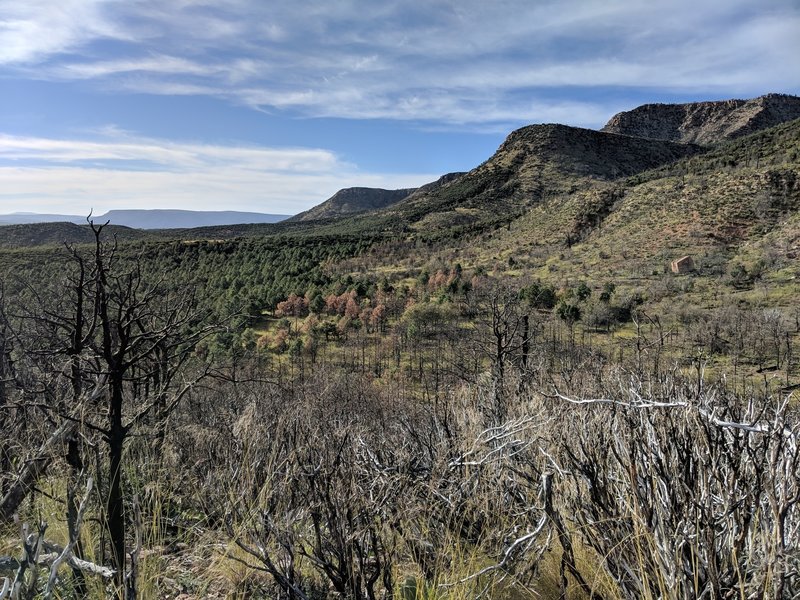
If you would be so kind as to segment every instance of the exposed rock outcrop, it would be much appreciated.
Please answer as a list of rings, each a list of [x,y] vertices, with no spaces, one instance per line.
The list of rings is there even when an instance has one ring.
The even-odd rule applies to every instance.
[[[750,100],[732,100],[701,102],[682,104],[646,104],[629,111],[618,113],[600,131],[645,138],[710,145],[760,131],[800,117],[800,97],[778,94],[769,94]]]

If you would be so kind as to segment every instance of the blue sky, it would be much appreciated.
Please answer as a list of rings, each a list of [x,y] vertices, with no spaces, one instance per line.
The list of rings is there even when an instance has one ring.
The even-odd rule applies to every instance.
[[[296,213],[322,201],[341,188],[355,185],[393,188],[417,186],[453,170],[468,170],[488,158],[511,130],[530,123],[555,122],[597,129],[614,113],[643,103],[753,97],[769,92],[800,93],[800,3],[796,0],[427,0],[348,1],[344,0],[0,0],[0,213],[21,211],[84,214],[118,208],[176,208]]]

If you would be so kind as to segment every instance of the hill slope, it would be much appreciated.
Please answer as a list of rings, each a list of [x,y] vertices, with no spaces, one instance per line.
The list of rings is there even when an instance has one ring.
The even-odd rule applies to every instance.
[[[550,275],[615,278],[659,274],[671,260],[691,253],[702,272],[716,276],[728,270],[733,261],[759,263],[758,269],[788,269],[784,275],[800,274],[798,237],[800,213],[800,119],[717,146],[709,152],[612,182],[599,182],[573,193],[549,197],[534,205],[506,228],[497,230],[486,242],[471,242],[471,246],[483,247],[484,256],[510,257],[537,270],[542,278]]]
[[[69,244],[78,244],[93,243],[94,235],[89,226],[66,222],[48,222],[46,223],[35,223],[4,225],[0,225],[0,248],[13,248]],[[139,230],[121,226],[109,225],[105,231],[109,236],[113,236],[122,241],[146,239],[148,234]]]
[[[470,172],[430,190],[414,194],[382,212],[391,215],[404,226],[430,231],[455,226],[469,226],[485,222],[507,219],[543,198],[577,191],[597,181],[609,181],[628,176],[702,152],[699,146],[656,140],[641,139],[561,125],[533,125],[512,132],[491,158]]]
[[[341,189],[329,199],[306,211],[293,216],[289,221],[310,221],[334,218],[376,210],[392,205],[405,198],[418,189],[416,188],[389,190],[377,188],[357,187]]]
[[[611,118],[601,131],[644,138],[709,145],[733,139],[800,118],[800,98],[788,95],[770,94],[753,99],[747,100],[733,100],[679,104],[648,104],[618,114]]]

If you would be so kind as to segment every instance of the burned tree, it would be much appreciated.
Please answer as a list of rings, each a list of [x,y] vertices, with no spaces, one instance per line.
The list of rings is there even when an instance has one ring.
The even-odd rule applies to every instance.
[[[196,344],[215,329],[204,324],[193,296],[170,286],[169,282],[147,280],[140,259],[123,257],[115,244],[103,241],[103,225],[90,224],[95,240],[89,254],[69,247],[67,275],[56,284],[62,288],[55,301],[31,303],[10,314],[17,324],[13,336],[30,374],[23,383],[35,409],[45,414],[48,421],[58,423],[56,444],[67,442],[66,460],[75,478],[85,468],[80,451],[80,436],[100,442],[103,472],[96,477],[103,504],[100,511],[104,535],[108,535],[110,564],[115,571],[118,598],[135,589],[134,577],[126,577],[126,499],[122,488],[126,444],[133,433],[160,432],[169,414],[205,372],[203,364],[190,365]],[[21,492],[23,496],[43,471],[39,469]],[[29,285],[31,295],[36,296],[35,285]],[[76,512],[71,502],[67,514]],[[52,456],[36,459],[52,460]]]

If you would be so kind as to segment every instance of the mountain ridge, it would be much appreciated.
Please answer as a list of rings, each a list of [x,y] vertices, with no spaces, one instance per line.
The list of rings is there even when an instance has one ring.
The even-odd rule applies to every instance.
[[[800,97],[773,93],[750,99],[737,99],[679,104],[648,104],[616,114],[600,131],[559,124],[533,124],[512,131],[492,156],[469,172],[442,179],[405,195],[398,193],[391,200],[369,206],[365,203],[355,208],[348,206],[348,197],[357,192],[367,197],[391,192],[372,188],[348,188],[291,220],[371,218],[393,227],[427,230],[454,225],[470,227],[481,222],[498,222],[545,197],[572,193],[604,181],[608,182],[635,175],[708,151],[710,147],[779,125],[800,117]]]
[[[561,269],[559,254],[568,248],[574,263],[623,270],[647,272],[677,255],[713,256],[722,253],[746,253],[768,235],[779,241],[769,250],[770,260],[780,260],[800,250],[800,240],[791,229],[800,217],[800,118],[717,146],[706,152],[613,182],[600,182],[591,188],[562,197],[552,197],[534,206],[516,222],[513,229],[496,234],[496,244],[505,247],[550,248],[547,261]]]
[[[600,131],[651,139],[659,139],[708,146],[750,134],[800,117],[800,97],[784,94],[768,94],[752,99],[734,99],[676,104],[654,103],[642,105],[631,110],[618,113],[612,117]]]
[[[392,197],[386,206],[310,220],[290,219],[279,225],[219,227],[152,232],[159,239],[225,239],[261,236],[328,236],[373,234],[407,240],[416,236],[430,243],[454,244],[462,238],[478,245],[486,233],[527,223],[518,241],[556,250],[589,240],[602,247],[602,237],[612,233],[617,236],[614,246],[621,247],[644,231],[650,232],[638,243],[653,245],[652,257],[667,243],[687,249],[702,247],[696,241],[737,244],[748,238],[757,239],[759,231],[778,226],[777,216],[794,214],[798,201],[798,157],[800,153],[800,119],[763,129],[764,124],[794,114],[775,109],[766,117],[746,121],[757,132],[707,146],[552,124],[529,125],[511,132],[491,157],[467,173],[448,174],[434,182],[413,190],[378,190]],[[785,97],[767,94],[756,102],[735,100],[714,103],[723,117],[744,106],[768,106]],[[353,192],[363,200],[372,198],[376,188],[345,188],[338,199]],[[635,214],[641,225],[631,230],[615,214]],[[660,233],[661,224],[676,223],[674,233]],[[686,124],[702,129],[708,123],[703,120]],[[509,235],[499,233],[495,236],[513,244]],[[703,223],[693,224],[691,219],[701,219]]]
[[[611,181],[645,171],[704,151],[700,146],[639,138],[556,124],[543,124],[524,127],[510,133],[494,154],[482,164],[462,176],[429,191],[412,195],[392,206],[377,212],[381,214],[392,214],[407,227],[425,230],[452,225],[472,227],[481,222],[493,222],[523,210],[547,196],[572,193],[599,181]]]

